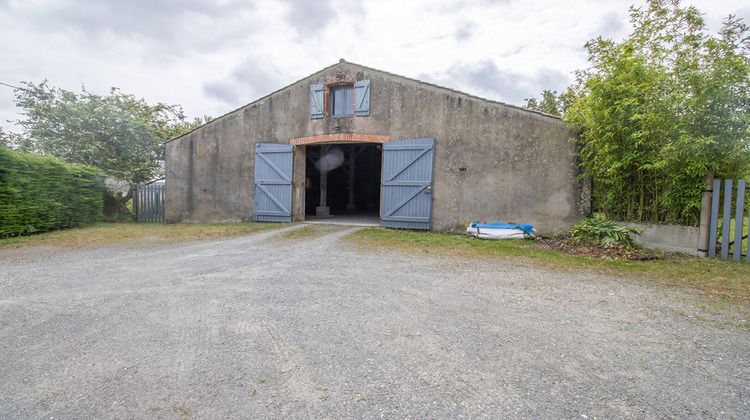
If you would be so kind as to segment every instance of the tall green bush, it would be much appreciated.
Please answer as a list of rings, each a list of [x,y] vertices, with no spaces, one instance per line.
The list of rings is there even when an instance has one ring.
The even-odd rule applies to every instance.
[[[20,153],[0,146],[0,238],[90,225],[102,219],[103,196],[106,190],[103,172],[91,167],[66,164],[52,158]]]
[[[698,225],[705,175],[733,179],[743,177],[750,169],[750,28],[737,17],[729,16],[717,35],[709,34],[699,11],[693,7],[681,7],[679,0],[648,0],[645,6],[629,10],[634,32],[623,41],[617,42],[599,37],[586,43],[591,67],[579,73],[578,84],[575,88],[577,98],[565,113],[565,119],[580,130],[579,156],[588,176],[593,180],[595,205],[610,218]]]

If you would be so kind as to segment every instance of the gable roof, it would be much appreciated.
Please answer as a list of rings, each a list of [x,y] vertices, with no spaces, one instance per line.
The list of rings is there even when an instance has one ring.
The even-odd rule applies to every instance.
[[[436,84],[388,72],[348,61],[342,58],[339,62],[324,68],[259,98],[238,108],[228,112],[192,130],[165,142],[166,143],[173,141],[204,127],[216,121],[266,99],[284,90],[305,80],[327,72],[336,67],[345,65],[357,67],[366,70],[405,80],[426,86],[443,90],[475,100],[491,104],[503,106],[556,119],[561,119],[560,117],[539,111],[497,101],[466,93],[461,91]]]

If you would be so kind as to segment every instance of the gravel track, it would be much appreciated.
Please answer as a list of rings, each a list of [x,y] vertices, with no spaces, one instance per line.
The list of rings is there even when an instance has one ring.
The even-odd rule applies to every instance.
[[[750,329],[741,315],[747,308],[707,306],[701,294],[652,286],[639,280],[586,274],[559,273],[516,264],[511,260],[467,260],[391,251],[353,250],[339,239],[357,229],[314,225],[325,234],[313,240],[274,237],[281,229],[232,239],[188,243],[112,246],[55,253],[28,248],[0,252],[0,418],[362,418],[385,417],[412,418],[750,418]]]

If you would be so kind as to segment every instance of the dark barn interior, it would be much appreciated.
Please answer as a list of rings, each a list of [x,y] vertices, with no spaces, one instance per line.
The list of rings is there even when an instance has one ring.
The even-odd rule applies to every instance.
[[[377,215],[379,210],[382,156],[382,147],[378,144],[334,144],[330,145],[311,145],[307,146],[305,209],[306,215],[315,216],[317,207],[322,206],[330,207],[330,215],[355,214]],[[321,184],[327,190],[325,203],[321,203]]]

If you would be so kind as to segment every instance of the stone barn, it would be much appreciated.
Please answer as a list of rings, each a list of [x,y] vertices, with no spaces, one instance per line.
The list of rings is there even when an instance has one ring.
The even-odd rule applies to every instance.
[[[457,91],[344,61],[337,63],[166,143],[166,222],[275,221],[279,222],[353,215],[368,217],[387,227],[463,232],[470,221],[499,222],[533,224],[542,235],[566,228],[587,215],[591,194],[586,182],[578,180],[579,170],[574,154],[576,133],[557,117],[468,95]]]

